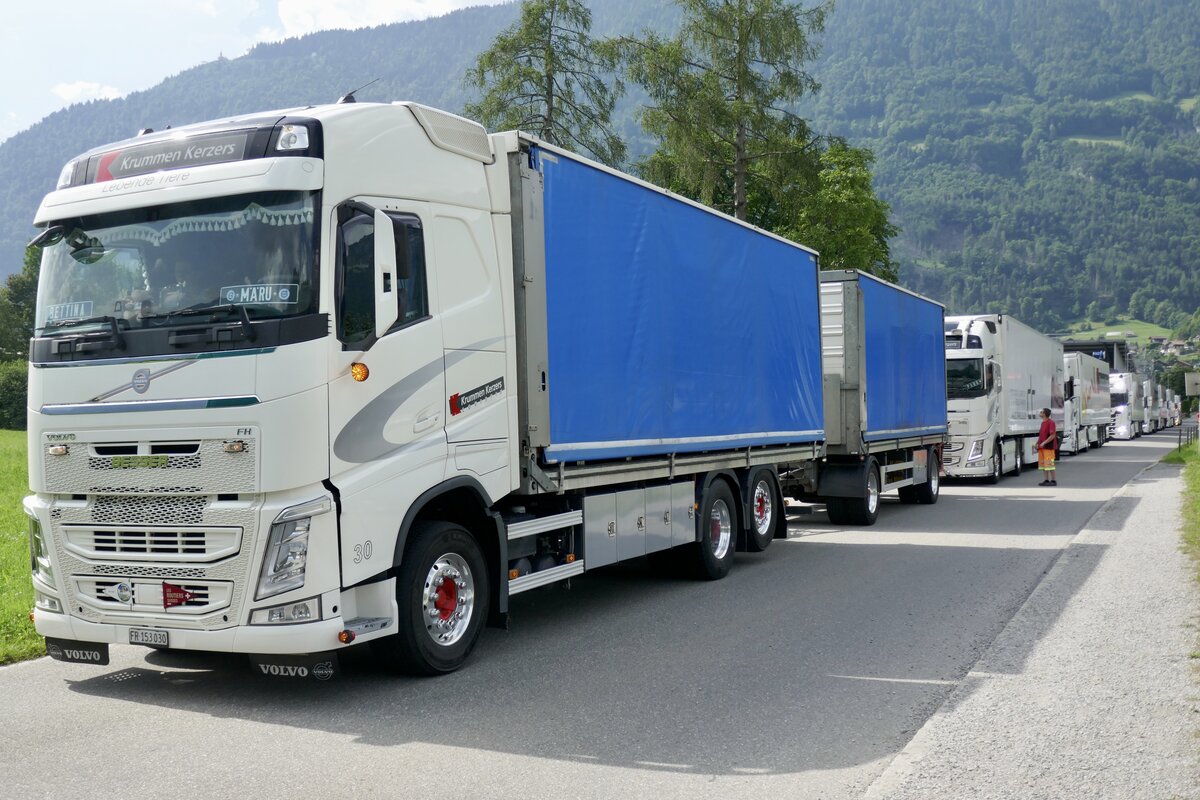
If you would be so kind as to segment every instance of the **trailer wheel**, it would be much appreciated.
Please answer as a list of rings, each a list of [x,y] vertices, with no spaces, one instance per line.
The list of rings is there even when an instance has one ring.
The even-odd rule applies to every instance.
[[[760,470],[753,478],[750,484],[750,523],[745,540],[747,552],[760,552],[765,551],[774,538],[781,520],[785,519],[785,511],[776,493],[768,471]]]
[[[880,502],[880,478],[878,464],[874,458],[869,458],[866,465],[863,493],[860,497],[842,498],[830,498],[827,507],[830,520],[836,524],[873,525],[877,519]]]
[[[986,479],[986,482],[993,485],[999,483],[1002,475],[1002,457],[1001,444],[999,440],[994,443],[993,454],[991,461],[991,471],[989,475]]]
[[[704,492],[701,504],[701,512],[697,519],[698,540],[692,545],[694,571],[697,577],[708,580],[717,580],[726,576],[732,566],[735,550],[737,517],[735,500],[732,492],[724,480],[712,480]]]
[[[935,504],[938,500],[940,489],[940,461],[936,449],[930,448],[927,462],[928,478],[926,482],[914,487],[917,500],[920,504]]]
[[[399,611],[398,632],[394,635],[372,642],[376,654],[390,668],[410,674],[433,675],[454,671],[464,663],[475,645],[488,615],[489,586],[486,561],[477,541],[461,526],[443,522],[423,522],[414,526],[411,539],[397,578],[396,588]]]

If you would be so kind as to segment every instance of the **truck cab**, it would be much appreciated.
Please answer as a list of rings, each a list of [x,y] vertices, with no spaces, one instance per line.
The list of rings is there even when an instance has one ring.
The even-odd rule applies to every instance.
[[[945,462],[947,474],[965,477],[998,477],[1001,472],[1011,469],[1015,459],[1015,450],[1006,454],[995,448],[999,439],[1000,397],[1003,387],[1003,370],[997,354],[997,322],[994,318],[953,316],[945,319],[947,407],[950,441],[946,446]]]

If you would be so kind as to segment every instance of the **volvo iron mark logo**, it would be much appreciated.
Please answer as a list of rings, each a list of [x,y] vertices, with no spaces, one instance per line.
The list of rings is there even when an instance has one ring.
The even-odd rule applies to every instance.
[[[144,394],[149,388],[151,377],[150,370],[144,368],[136,371],[133,376],[131,383],[133,390],[140,394]]]

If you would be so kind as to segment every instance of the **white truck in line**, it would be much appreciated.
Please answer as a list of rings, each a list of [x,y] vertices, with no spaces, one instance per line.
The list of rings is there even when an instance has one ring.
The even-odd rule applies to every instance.
[[[1142,434],[1151,434],[1157,431],[1160,423],[1159,414],[1161,402],[1160,388],[1157,382],[1152,376],[1144,380],[1142,388],[1143,396],[1143,405]]]
[[[1109,439],[1131,440],[1142,435],[1142,427],[1145,414],[1142,377],[1136,373],[1110,373],[1110,384],[1111,421],[1109,427]]]
[[[946,316],[945,344],[947,379],[947,405],[950,433],[944,461],[946,474],[951,477],[983,477],[995,484],[1005,472],[1019,473],[1023,465],[1036,464],[1036,439],[1040,426],[1039,410],[1050,407],[1053,421],[1062,429],[1064,398],[1064,363],[1062,343],[1042,334],[1009,315]]]
[[[1108,428],[1111,421],[1111,407],[1109,373],[1110,368],[1106,362],[1082,352],[1065,352],[1064,359],[1066,381],[1064,397],[1064,409],[1060,451],[1064,453],[1077,454],[1089,448],[1102,446],[1108,434]]]
[[[848,273],[820,278],[815,252],[518,132],[490,134],[474,122],[414,103],[345,103],[206,122],[104,146],[70,161],[36,215],[42,259],[29,385],[29,519],[36,625],[55,659],[105,665],[110,644],[247,654],[263,674],[329,678],[345,647],[369,644],[385,663],[401,671],[439,675],[463,665],[485,624],[504,626],[510,597],[620,561],[668,553],[702,579],[723,578],[737,549],[758,552],[786,534],[785,495],[832,501],[831,516],[870,524],[886,489],[918,504],[936,501],[945,404],[941,306],[885,283]],[[826,327],[846,356],[837,375],[823,375],[821,299],[841,303],[841,324]],[[823,392],[839,402],[837,444],[827,450]],[[888,404],[932,373],[921,398]],[[901,371],[892,349],[916,353]]]

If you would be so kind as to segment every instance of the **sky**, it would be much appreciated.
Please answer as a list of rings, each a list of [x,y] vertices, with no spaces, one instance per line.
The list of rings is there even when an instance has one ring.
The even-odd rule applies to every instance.
[[[77,102],[118,97],[154,86],[167,77],[219,57],[237,58],[259,42],[277,41],[325,29],[365,27],[437,16],[468,6],[494,4],[505,0],[45,0],[41,1],[8,0],[0,11],[0,130],[0,142],[33,125],[51,113]]]

